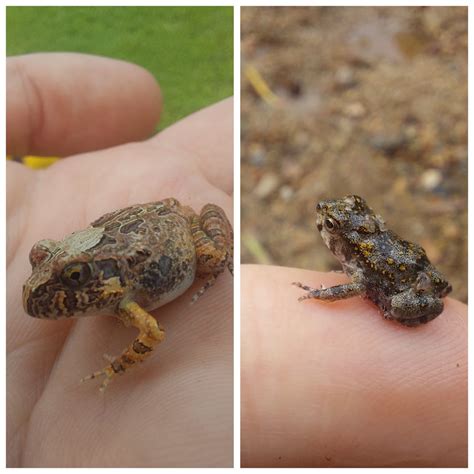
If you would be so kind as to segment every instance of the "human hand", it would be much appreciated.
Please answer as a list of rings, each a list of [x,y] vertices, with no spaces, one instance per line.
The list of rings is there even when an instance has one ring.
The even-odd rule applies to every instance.
[[[434,320],[415,329],[382,319],[377,307],[358,297],[331,303],[312,300],[297,302],[303,292],[290,283],[300,281],[316,288],[322,283],[327,287],[347,281],[347,276],[334,273],[319,273],[291,268],[249,265],[242,265],[241,270],[241,391],[242,467],[274,466],[285,467],[395,467],[456,467],[467,466],[467,306],[455,300],[446,297],[444,312]]]
[[[99,317],[59,321],[37,320],[26,315],[21,303],[22,285],[31,272],[27,254],[38,239],[57,239],[82,228],[108,211],[173,196],[198,211],[208,202],[221,206],[230,218],[232,214],[233,103],[229,99],[190,116],[152,138],[142,141],[152,134],[161,108],[161,93],[152,75],[137,66],[109,59],[73,54],[41,54],[7,59],[7,146],[10,154],[76,155],[38,172],[17,163],[7,162],[7,466],[12,467],[94,466],[98,467],[185,466],[231,466],[233,449],[232,298],[232,281],[228,273],[219,277],[215,286],[190,308],[191,297],[203,282],[198,282],[181,297],[154,312],[167,337],[147,361],[114,381],[101,397],[97,380],[80,384],[78,380],[103,366],[102,353],[119,353],[134,338],[134,332],[113,318]]]

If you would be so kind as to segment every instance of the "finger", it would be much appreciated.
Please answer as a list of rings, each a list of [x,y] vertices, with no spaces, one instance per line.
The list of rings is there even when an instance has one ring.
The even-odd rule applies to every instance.
[[[192,114],[164,131],[155,138],[160,143],[166,143],[171,146],[187,152],[195,159],[203,173],[210,183],[230,194],[232,193],[233,183],[233,98],[228,98],[218,103]]]
[[[132,141],[144,139],[151,135],[159,118],[161,107],[161,96],[159,87],[152,75],[138,66],[124,62],[96,56],[66,53],[50,53],[12,57],[7,60],[7,152],[16,155],[34,154],[45,155],[66,155],[100,149]]]
[[[313,300],[297,302],[302,290],[290,285],[292,281],[302,281],[313,287],[328,286],[348,281],[343,275],[317,273],[288,268],[257,266],[243,266],[242,271],[242,466],[466,466],[467,426],[467,388],[466,351],[467,347],[466,306],[452,299],[445,299],[445,312],[430,323],[414,328],[407,328],[395,322],[383,320],[374,304],[359,297],[331,303]]]

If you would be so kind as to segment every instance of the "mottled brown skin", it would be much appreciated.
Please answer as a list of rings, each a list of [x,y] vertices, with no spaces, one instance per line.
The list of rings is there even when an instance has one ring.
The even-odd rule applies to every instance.
[[[36,243],[30,253],[30,261],[33,269],[32,274],[23,287],[23,304],[26,312],[35,318],[54,319],[103,314],[113,314],[127,325],[136,327],[140,334],[121,355],[114,359],[104,369],[87,376],[83,380],[103,376],[102,392],[114,377],[146,358],[164,337],[164,332],[148,312],[169,302],[185,292],[197,277],[205,280],[204,286],[193,296],[193,303],[213,284],[226,267],[232,274],[233,242],[232,228],[222,209],[212,204],[205,205],[198,216],[190,207],[182,206],[176,199],[170,198],[158,202],[133,206],[107,214],[93,222],[87,229],[71,234],[61,241],[43,240]]]
[[[350,283],[323,289],[314,289],[300,283],[293,284],[309,292],[299,300],[314,298],[329,301],[334,301],[359,295],[365,296],[374,302],[381,310],[386,319],[393,319],[406,326],[415,326],[431,321],[442,313],[444,305],[442,299],[452,290],[451,286],[442,275],[429,261],[424,250],[417,244],[401,239],[398,235],[386,228],[384,221],[369,208],[364,200],[358,196],[347,196],[342,199],[321,201],[317,206],[317,227],[324,241],[331,251],[341,263],[344,271],[351,279]]]

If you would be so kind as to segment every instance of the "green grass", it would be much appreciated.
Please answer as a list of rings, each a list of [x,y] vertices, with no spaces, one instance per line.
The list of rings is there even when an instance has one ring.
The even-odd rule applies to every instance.
[[[164,96],[164,109],[160,129],[199,109],[233,94],[233,7],[7,7],[7,55],[16,55],[37,52],[68,51],[95,54],[129,61],[140,65],[152,72],[159,82]]]

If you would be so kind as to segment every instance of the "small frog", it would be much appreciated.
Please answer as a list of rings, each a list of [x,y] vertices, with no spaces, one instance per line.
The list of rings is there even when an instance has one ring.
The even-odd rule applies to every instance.
[[[309,292],[299,301],[312,298],[331,301],[362,295],[373,301],[381,310],[385,319],[393,319],[406,326],[417,326],[432,320],[442,313],[444,307],[442,298],[453,289],[440,272],[430,263],[423,248],[416,244],[402,239],[393,232],[387,229],[384,220],[372,210],[360,196],[350,195],[338,200],[325,200],[317,203],[317,227],[326,245],[341,263],[344,271],[351,279],[350,283],[327,288],[314,289],[299,283],[293,284]]]
[[[23,287],[23,303],[25,311],[35,318],[54,319],[93,315],[115,315],[127,326],[135,326],[140,332],[135,340],[117,358],[108,358],[110,363],[103,369],[83,378],[87,380],[100,376],[105,377],[99,390],[103,391],[113,378],[145,359],[164,338],[164,331],[149,312],[175,299],[189,288],[197,277],[205,279],[205,284],[192,298],[193,303],[213,284],[226,267],[233,273],[233,235],[232,228],[223,210],[214,204],[205,205],[198,216],[190,207],[182,206],[174,197],[157,202],[129,207],[104,215],[85,229],[71,234],[60,241],[42,240],[35,244],[30,253],[32,274]]]

